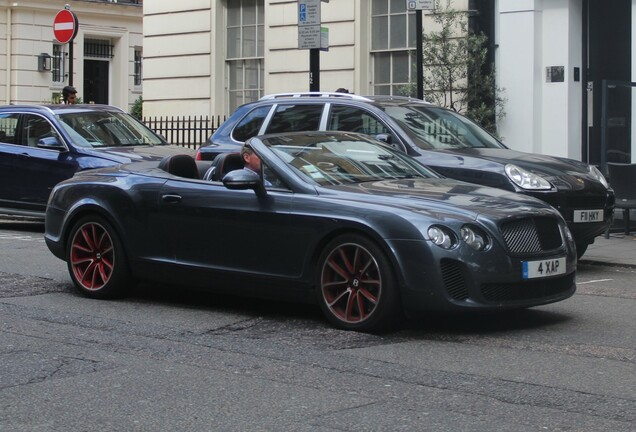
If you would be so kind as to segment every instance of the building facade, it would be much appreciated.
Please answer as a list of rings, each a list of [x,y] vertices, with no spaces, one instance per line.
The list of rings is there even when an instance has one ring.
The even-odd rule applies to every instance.
[[[452,0],[452,8],[471,11],[473,27],[486,32],[491,41],[490,58],[496,66],[499,87],[504,89],[506,117],[499,124],[500,135],[509,147],[522,151],[568,157],[597,164],[607,161],[633,161],[636,153],[632,130],[632,102],[630,82],[635,80],[633,21],[636,13],[636,0],[617,0],[610,2],[599,0]],[[144,115],[228,115],[239,105],[267,93],[309,91],[309,50],[298,49],[299,0],[191,0],[187,2],[154,0],[144,4]],[[328,28],[329,49],[320,53],[320,91],[331,91],[343,87],[357,94],[398,94],[400,88],[415,82],[415,17],[406,10],[406,0],[332,0],[321,4],[321,25]],[[434,28],[428,11],[424,12],[424,32]]]
[[[0,1],[0,98],[8,104],[58,102],[62,87],[71,84],[76,88],[81,101],[87,103],[104,103],[118,106],[127,110],[142,93],[143,4],[141,0],[84,1],[80,0],[44,0],[10,1]],[[59,43],[54,36],[53,24],[56,14],[66,6],[76,15],[79,23],[76,36],[73,41],[66,44]]]

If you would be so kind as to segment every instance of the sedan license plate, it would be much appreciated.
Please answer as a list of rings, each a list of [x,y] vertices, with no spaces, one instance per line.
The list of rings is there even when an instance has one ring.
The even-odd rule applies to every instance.
[[[584,223],[603,222],[604,212],[602,209],[595,209],[593,210],[575,210],[573,216],[573,223]]]
[[[565,257],[560,257],[562,258],[540,260],[538,261],[526,261],[522,262],[522,275],[523,279],[529,279],[546,277],[565,274],[566,270],[566,264]]]

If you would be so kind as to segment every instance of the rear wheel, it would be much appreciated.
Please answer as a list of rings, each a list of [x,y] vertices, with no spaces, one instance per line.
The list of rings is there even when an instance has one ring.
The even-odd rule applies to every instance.
[[[70,275],[76,287],[87,297],[103,299],[119,297],[124,293],[130,282],[128,267],[121,242],[113,227],[104,218],[97,216],[88,216],[77,222],[71,231],[67,251],[67,263]]]
[[[344,329],[370,332],[389,329],[398,317],[400,302],[392,266],[381,249],[374,243],[361,235],[351,234],[337,237],[326,246],[319,259],[317,290],[318,300],[325,316],[336,327]]]

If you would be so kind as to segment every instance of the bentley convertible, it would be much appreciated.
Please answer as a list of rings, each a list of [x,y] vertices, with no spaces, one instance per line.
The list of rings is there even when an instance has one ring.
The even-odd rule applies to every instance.
[[[110,298],[123,295],[137,281],[201,288],[219,292],[318,303],[328,320],[338,328],[362,331],[385,330],[404,316],[416,316],[430,310],[489,310],[532,307],[566,299],[575,293],[576,250],[573,238],[562,216],[550,206],[532,197],[440,177],[403,153],[363,135],[341,132],[301,132],[254,137],[245,144],[262,159],[260,173],[242,168],[240,155],[228,152],[209,162],[197,162],[187,155],[168,156],[160,162],[140,162],[82,172],[56,186],[49,199],[45,221],[45,240],[54,255],[67,262],[70,275],[78,290],[91,298]]]

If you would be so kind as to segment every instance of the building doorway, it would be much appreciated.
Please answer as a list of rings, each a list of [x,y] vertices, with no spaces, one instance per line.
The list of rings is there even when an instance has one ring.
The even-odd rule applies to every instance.
[[[99,60],[84,60],[84,82],[83,89],[84,93],[83,98],[84,103],[107,104],[109,103],[109,61]]]
[[[602,145],[602,96],[603,80],[621,81],[628,83],[631,79],[631,62],[632,0],[616,0],[609,2],[598,0],[583,0],[583,56],[584,60],[583,77],[588,86],[584,89],[583,120],[584,127],[582,152],[584,161],[598,166],[603,160],[610,162],[628,162],[631,158],[631,99],[631,88],[617,87],[608,89],[606,108],[606,147],[604,156]]]

